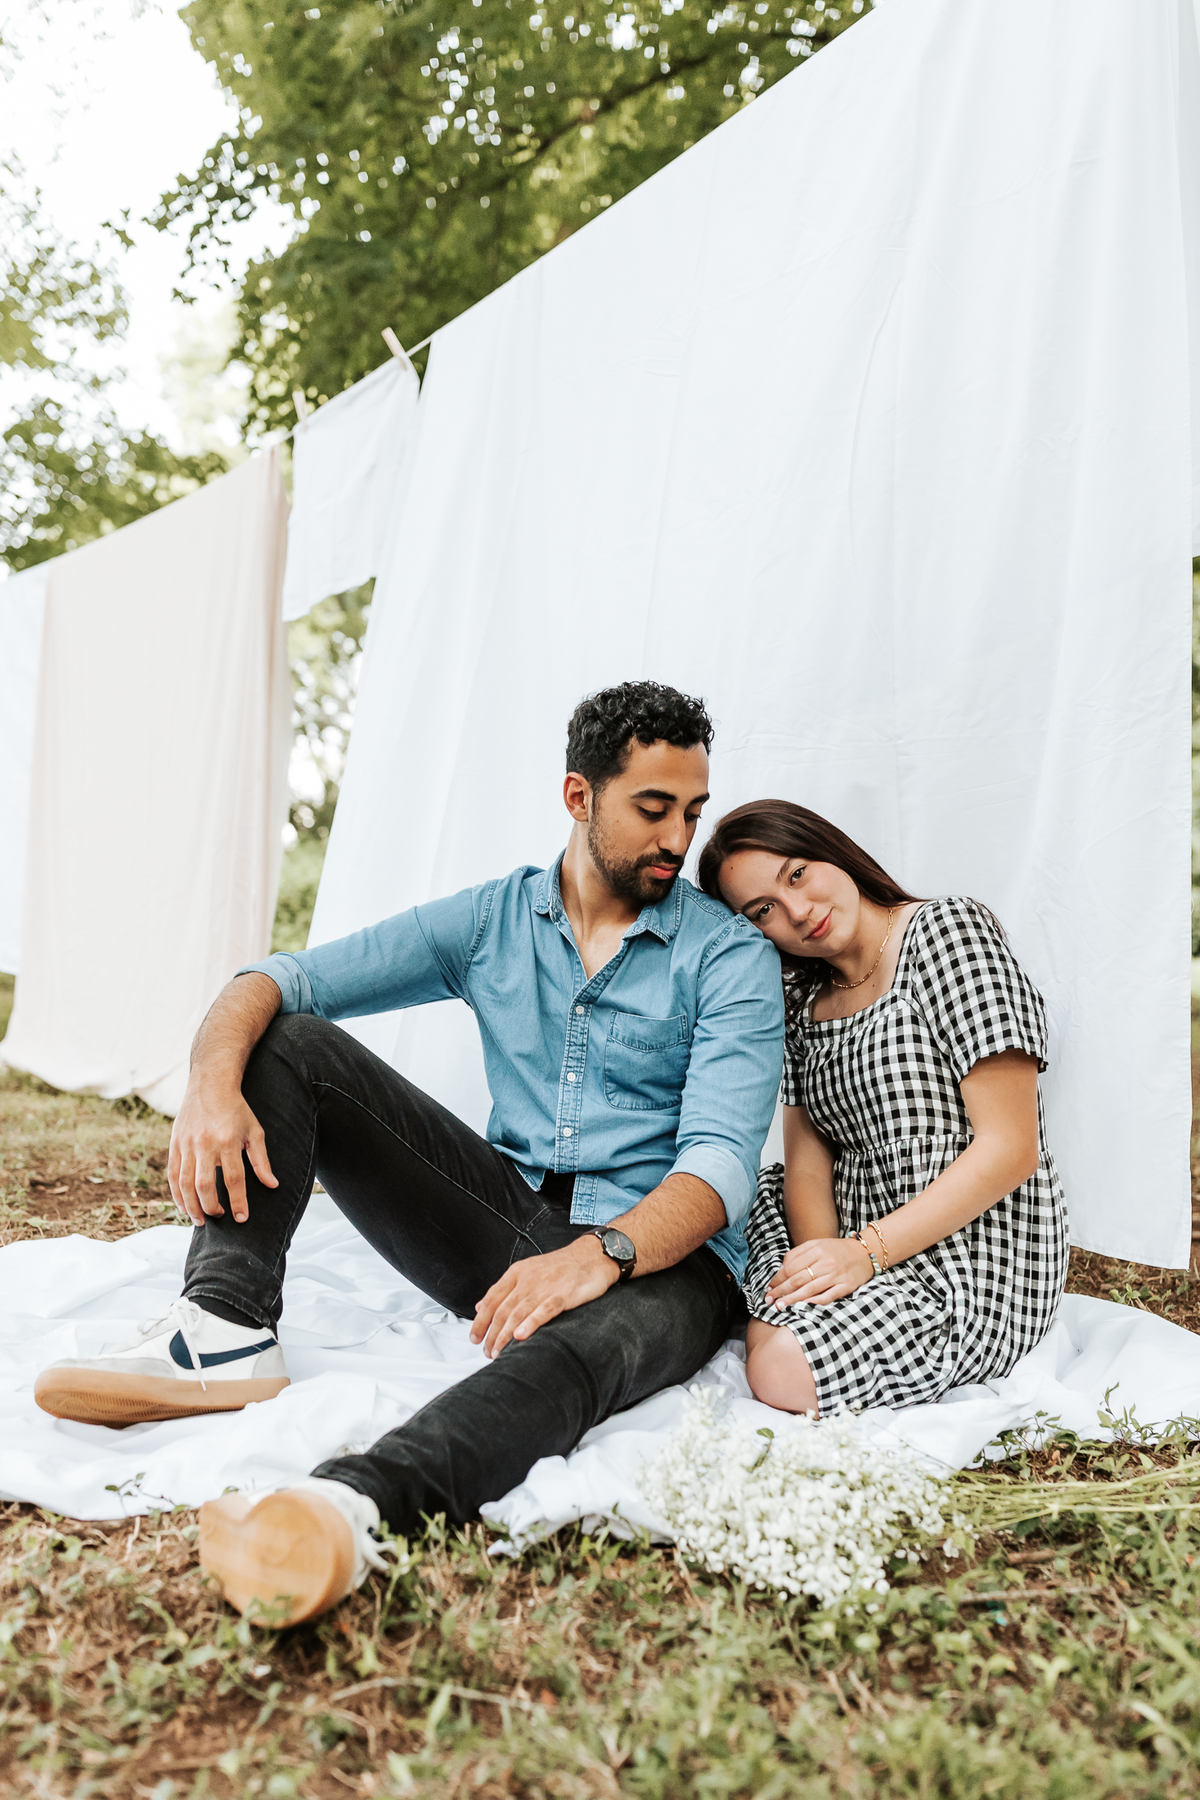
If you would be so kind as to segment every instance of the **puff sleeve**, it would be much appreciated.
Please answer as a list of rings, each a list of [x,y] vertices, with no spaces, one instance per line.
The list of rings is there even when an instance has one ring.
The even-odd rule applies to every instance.
[[[1047,1068],[1047,1026],[1043,998],[1020,966],[999,927],[987,910],[968,897],[951,897],[928,904],[914,922],[915,937],[908,972],[909,999],[919,1007],[936,1039],[942,1044],[956,1081],[961,1081],[978,1061],[1008,1049],[1019,1049],[1035,1057],[1040,1073]]]

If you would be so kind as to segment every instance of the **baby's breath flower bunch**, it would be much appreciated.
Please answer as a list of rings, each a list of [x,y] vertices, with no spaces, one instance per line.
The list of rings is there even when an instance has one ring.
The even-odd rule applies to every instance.
[[[727,1570],[755,1586],[814,1596],[822,1605],[886,1592],[885,1559],[898,1553],[917,1560],[915,1541],[944,1537],[946,1484],[914,1459],[864,1444],[851,1418],[797,1419],[776,1435],[736,1418],[714,1390],[696,1387],[685,1404],[685,1419],[641,1471],[641,1492],[685,1550],[715,1574]]]

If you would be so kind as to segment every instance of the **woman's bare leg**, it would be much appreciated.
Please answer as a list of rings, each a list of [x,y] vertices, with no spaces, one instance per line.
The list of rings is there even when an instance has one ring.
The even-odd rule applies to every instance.
[[[759,1319],[750,1319],[747,1331],[747,1377],[752,1391],[757,1399],[780,1410],[817,1414],[819,1410],[815,1381],[808,1359],[794,1334],[785,1327],[769,1325]]]

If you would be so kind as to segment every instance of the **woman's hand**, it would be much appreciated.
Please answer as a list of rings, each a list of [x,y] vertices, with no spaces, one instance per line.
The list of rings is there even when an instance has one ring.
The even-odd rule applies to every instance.
[[[813,1238],[795,1247],[788,1252],[768,1287],[766,1297],[768,1304],[782,1306],[804,1302],[825,1306],[851,1293],[872,1277],[874,1270],[868,1252],[855,1238]]]

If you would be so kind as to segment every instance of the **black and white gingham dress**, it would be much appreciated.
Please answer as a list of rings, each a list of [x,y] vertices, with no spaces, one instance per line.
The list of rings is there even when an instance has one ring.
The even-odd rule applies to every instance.
[[[861,1229],[918,1196],[964,1149],[973,1136],[958,1084],[978,1060],[1011,1047],[1026,1050],[1045,1070],[1046,1030],[1043,1002],[987,913],[967,897],[928,901],[909,920],[891,990],[873,1004],[845,1018],[813,1022],[808,1003],[800,1028],[789,1032],[782,1090],[784,1104],[801,1104],[835,1148],[834,1195],[842,1235]],[[767,1307],[764,1291],[790,1246],[783,1210],[783,1165],[763,1169],[748,1228],[749,1256],[745,1289],[750,1315],[793,1330],[813,1368],[822,1417],[848,1406],[904,1406],[936,1400],[950,1388],[1004,1374],[1041,1340],[1054,1318],[1067,1273],[1068,1233],[1060,1182],[1047,1147],[1039,1094],[1040,1167],[1033,1177],[967,1226],[827,1306]]]

